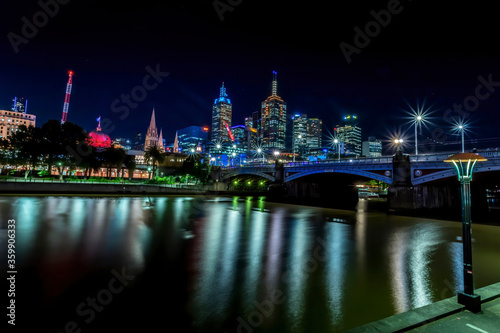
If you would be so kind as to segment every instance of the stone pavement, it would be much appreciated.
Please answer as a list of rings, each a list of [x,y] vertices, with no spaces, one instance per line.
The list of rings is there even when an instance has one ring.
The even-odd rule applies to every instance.
[[[496,333],[500,332],[500,282],[492,285],[475,290],[475,293],[480,295],[482,303],[481,309],[482,311],[476,314],[464,309],[463,305],[457,304],[457,297],[448,298],[407,312],[398,314],[370,323],[355,328],[348,331],[348,333],[375,332],[379,333],[384,332],[457,332],[480,333]]]

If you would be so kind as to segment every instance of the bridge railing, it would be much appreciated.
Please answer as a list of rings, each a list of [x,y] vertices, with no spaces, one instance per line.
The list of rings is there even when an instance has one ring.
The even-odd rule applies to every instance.
[[[349,159],[346,158],[342,159],[311,161],[289,162],[283,165],[286,167],[313,166],[318,165],[332,165],[341,164],[345,165],[354,164],[372,164],[393,163],[393,156],[383,156],[381,157],[361,157]],[[443,153],[430,154],[410,155],[410,162],[422,162],[433,161],[442,162],[448,157],[454,154],[454,152],[441,152]],[[225,169],[254,168],[274,168],[274,164],[250,164],[246,165],[222,167]],[[482,150],[477,152],[487,158],[500,158],[500,151],[489,150]]]
[[[454,154],[455,153],[438,153],[436,154],[414,155],[410,155],[410,161],[413,162],[418,162],[435,161],[442,162],[448,157]],[[499,158],[500,156],[500,151],[478,151],[477,153],[487,158]]]

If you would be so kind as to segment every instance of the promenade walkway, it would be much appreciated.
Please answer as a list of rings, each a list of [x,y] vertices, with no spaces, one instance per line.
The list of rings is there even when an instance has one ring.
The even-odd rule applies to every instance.
[[[464,309],[462,305],[458,304],[456,296],[451,298],[446,299],[406,312],[398,314],[370,323],[355,328],[348,331],[348,333],[375,332],[379,333],[386,332],[436,332],[492,333],[496,333],[500,332],[500,282],[474,291],[481,296],[482,304],[482,311],[476,314]]]

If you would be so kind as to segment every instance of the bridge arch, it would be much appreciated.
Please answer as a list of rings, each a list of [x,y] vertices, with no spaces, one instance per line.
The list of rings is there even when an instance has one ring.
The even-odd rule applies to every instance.
[[[287,182],[306,176],[314,174],[327,173],[343,173],[361,176],[372,179],[381,181],[390,184],[392,183],[392,176],[387,176],[379,174],[361,170],[339,169],[332,169],[328,170],[311,170],[299,172],[284,178],[286,183]]]
[[[246,170],[241,169],[237,172],[232,172],[225,175],[220,180],[225,181],[231,178],[241,175],[253,175],[261,177],[271,181],[275,181],[275,177],[272,176],[268,174],[262,172]]]

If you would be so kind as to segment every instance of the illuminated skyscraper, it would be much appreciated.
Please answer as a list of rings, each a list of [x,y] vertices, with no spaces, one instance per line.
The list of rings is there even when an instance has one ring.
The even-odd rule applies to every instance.
[[[263,149],[271,150],[269,149],[286,150],[286,108],[287,106],[283,99],[277,95],[277,73],[273,71],[272,91],[270,96],[266,100],[262,102],[261,109],[261,131],[260,136]]]
[[[292,136],[292,152],[301,156],[305,156],[307,149],[307,128],[308,119],[306,114],[295,114],[292,118],[293,123]]]
[[[215,99],[212,109],[212,123],[211,140],[212,142],[223,143],[228,141],[233,142],[230,138],[229,130],[231,126],[232,118],[232,107],[231,100],[227,97],[226,88],[224,87],[224,83],[222,83],[222,87],[220,89],[220,97]]]
[[[307,121],[307,144],[308,148],[313,149],[317,149],[322,147],[322,120],[317,118],[309,118]]]
[[[308,118],[306,114],[295,114],[292,118],[293,122],[292,141],[292,151],[302,157],[309,154],[313,150],[318,150],[322,144],[322,120],[317,118]]]
[[[345,155],[361,156],[362,152],[361,128],[357,126],[358,124],[356,115],[347,115],[339,125],[337,125],[336,130],[337,137],[339,138],[340,142],[344,144],[344,151]]]

